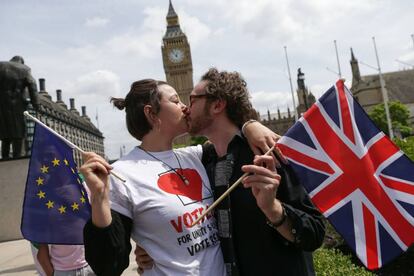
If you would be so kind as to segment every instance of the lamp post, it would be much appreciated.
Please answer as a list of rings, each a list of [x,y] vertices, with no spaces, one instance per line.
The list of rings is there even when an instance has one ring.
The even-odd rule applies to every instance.
[[[285,55],[286,59],[288,72],[290,85],[292,97],[293,105],[294,105],[294,109],[295,123],[298,119],[298,111],[297,111],[295,99],[294,94],[292,82],[291,77],[289,62],[287,52],[287,48],[288,47],[284,46]]]
[[[334,40],[334,44],[336,56],[338,69],[338,77],[341,79],[342,78],[340,65],[337,46],[336,40]]]
[[[392,139],[394,138],[394,134],[392,128],[391,120],[388,103],[388,94],[384,86],[384,82],[380,66],[378,54],[375,39],[375,37],[372,37],[373,42],[375,51],[378,68],[380,84],[382,93],[385,111],[388,128],[390,138]]]
[[[414,34],[411,34],[411,37],[413,41],[413,48],[414,46]]]

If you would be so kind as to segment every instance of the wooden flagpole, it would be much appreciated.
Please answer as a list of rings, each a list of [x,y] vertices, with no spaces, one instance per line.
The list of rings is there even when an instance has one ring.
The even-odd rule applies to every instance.
[[[192,223],[191,227],[193,227],[199,222],[213,209],[227,196],[231,193],[230,192],[234,190],[241,182],[245,177],[249,175],[249,174],[250,173],[246,172],[233,184],[227,190],[227,191],[222,194],[210,207],[205,210],[205,212]],[[270,148],[264,155],[269,155],[275,148],[276,144]]]
[[[46,125],[34,116],[30,115],[28,111],[24,111],[24,116],[25,116],[32,120],[41,125],[47,129],[56,136],[62,140],[66,143],[73,148],[77,150],[83,154],[86,152],[58,133],[51,128]],[[126,182],[126,180],[118,174],[112,171],[109,173],[123,182]]]

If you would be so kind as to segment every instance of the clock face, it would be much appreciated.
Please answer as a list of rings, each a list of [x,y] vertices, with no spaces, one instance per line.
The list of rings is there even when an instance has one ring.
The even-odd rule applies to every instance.
[[[180,63],[184,58],[184,52],[182,50],[175,48],[176,49],[172,49],[168,54],[169,60],[174,63]]]

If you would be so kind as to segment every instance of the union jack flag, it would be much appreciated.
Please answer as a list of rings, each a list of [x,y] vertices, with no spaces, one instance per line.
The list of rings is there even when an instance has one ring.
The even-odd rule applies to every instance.
[[[290,162],[311,198],[313,202],[336,229],[368,269],[377,269],[403,253],[414,241],[414,164],[386,135],[377,128],[353,97],[341,79],[336,84],[327,91],[280,140],[278,146]]]

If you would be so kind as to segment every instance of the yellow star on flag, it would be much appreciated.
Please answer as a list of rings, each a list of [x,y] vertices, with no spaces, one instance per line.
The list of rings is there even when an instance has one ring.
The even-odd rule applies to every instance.
[[[49,209],[54,207],[54,202],[50,200],[46,203],[46,204],[48,208]]]
[[[82,195],[81,199],[80,197],[81,203],[85,203],[86,201],[86,200]]]
[[[60,205],[62,206],[58,209],[61,214],[65,213],[66,211],[66,207],[62,205]]]
[[[69,162],[65,157],[64,162],[67,167],[69,164]]]
[[[75,201],[71,206],[73,210],[73,211],[78,210],[79,210],[79,206]]]
[[[59,160],[55,158],[54,159],[53,161],[52,159],[53,166],[55,167],[60,165],[60,160]]]
[[[44,198],[45,198],[45,192],[44,192],[40,190],[37,194],[39,198],[39,199]]]
[[[40,169],[42,173],[48,173],[48,170],[50,168],[44,165],[40,168]]]
[[[38,177],[38,179],[36,181],[38,186],[43,185],[44,185],[44,179],[40,177]]]

